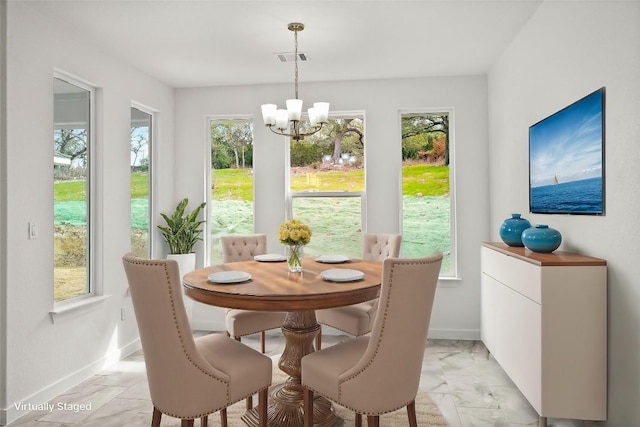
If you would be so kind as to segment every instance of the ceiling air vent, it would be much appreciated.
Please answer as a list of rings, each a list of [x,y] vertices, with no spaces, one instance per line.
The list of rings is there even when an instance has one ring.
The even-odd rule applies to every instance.
[[[281,62],[293,62],[295,59],[295,52],[284,52],[282,53],[276,53],[276,55]],[[310,60],[309,55],[305,52],[298,52],[298,61],[304,62]]]

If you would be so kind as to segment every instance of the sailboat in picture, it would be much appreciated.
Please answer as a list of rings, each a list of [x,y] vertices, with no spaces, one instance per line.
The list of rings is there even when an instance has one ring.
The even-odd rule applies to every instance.
[[[559,184],[557,183],[559,182],[556,174],[554,174],[553,181],[553,185]]]

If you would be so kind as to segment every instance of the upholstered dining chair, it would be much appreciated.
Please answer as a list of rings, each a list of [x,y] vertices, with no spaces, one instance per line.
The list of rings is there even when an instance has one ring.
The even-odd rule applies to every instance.
[[[209,414],[220,411],[222,426],[227,426],[226,407],[238,401],[259,393],[259,426],[266,426],[267,404],[267,393],[272,377],[272,362],[270,358],[222,334],[211,334],[194,339],[184,305],[182,288],[176,260],[145,260],[127,253],[123,258],[124,269],[126,273],[142,345],[153,409],[151,427],[159,427],[163,414],[182,419],[181,427],[193,427],[195,418],[201,418],[201,426],[207,426]]]
[[[240,341],[242,336],[254,334],[259,332],[261,341],[261,351],[265,354],[265,331],[282,327],[287,313],[280,312],[260,311],[233,309],[227,309],[225,312],[225,323],[228,335]],[[267,246],[267,239],[265,234],[253,234],[249,235],[229,235],[221,236],[221,240],[223,259],[224,263],[251,260],[256,255],[266,254]]]
[[[356,412],[356,427],[362,424],[362,414],[367,415],[369,427],[379,427],[379,416],[406,406],[410,426],[416,427],[415,400],[418,390],[432,309],[442,258],[442,253],[436,253],[424,258],[410,259],[388,258],[383,263],[380,307],[370,336],[361,336],[304,356],[301,362],[301,381],[303,386],[305,427],[311,427],[313,423],[313,392]]]
[[[357,337],[369,333],[372,327],[378,307],[378,299],[374,299],[369,301],[348,306],[321,310],[316,310],[316,319],[319,324],[329,326]],[[364,233],[362,240],[362,259],[367,260],[382,261],[387,258],[399,258],[402,239],[402,235],[398,234],[384,234]],[[321,349],[322,335],[321,331],[316,337],[316,349]]]

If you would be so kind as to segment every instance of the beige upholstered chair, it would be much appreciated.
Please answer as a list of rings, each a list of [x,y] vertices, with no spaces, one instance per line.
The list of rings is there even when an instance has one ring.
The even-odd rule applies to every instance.
[[[280,312],[257,311],[234,309],[228,309],[225,313],[225,322],[228,335],[240,341],[240,337],[260,332],[261,336],[261,351],[265,354],[265,331],[271,329],[280,328],[283,324],[285,319],[286,313]],[[231,235],[221,236],[221,241],[224,263],[231,262],[251,260],[256,255],[266,254],[267,245],[266,234],[254,234],[252,235]]]
[[[343,307],[320,310],[316,310],[316,317],[319,324],[326,325],[355,336],[360,336],[370,332],[378,309],[378,299],[362,303]],[[382,261],[387,258],[395,258],[399,257],[402,238],[401,234],[380,234],[364,233],[362,243],[362,259],[367,260]],[[316,349],[321,349],[321,343],[322,335],[320,331],[316,338]]]
[[[226,407],[259,392],[259,414],[261,426],[266,426],[267,390],[272,378],[272,361],[268,357],[221,334],[212,334],[200,337],[194,340],[184,306],[182,289],[177,262],[173,260],[146,260],[127,254],[122,258],[128,281],[143,350],[151,398],[154,407],[151,427],[159,427],[163,413],[183,420],[181,426],[194,426],[194,418],[201,418],[201,426],[207,426],[208,415],[220,410],[222,426],[227,426]]]
[[[380,308],[370,336],[361,336],[304,356],[301,363],[301,380],[304,387],[304,401],[305,427],[311,426],[313,421],[313,391],[356,412],[356,425],[361,425],[361,414],[368,415],[368,426],[379,426],[379,415],[407,407],[410,426],[416,426],[415,399],[418,389],[432,308],[443,254],[437,253],[425,258],[413,259],[387,258],[383,263]]]

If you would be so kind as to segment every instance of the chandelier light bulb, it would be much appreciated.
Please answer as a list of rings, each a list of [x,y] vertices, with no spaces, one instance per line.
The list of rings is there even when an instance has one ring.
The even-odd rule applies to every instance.
[[[288,125],[288,121],[289,115],[287,111],[287,110],[282,109],[278,109],[276,113],[275,120],[275,124],[276,128],[283,131],[287,129]]]
[[[308,114],[309,122],[311,126],[316,126],[317,124],[317,116],[315,108],[314,109],[313,107],[308,109]]]
[[[275,104],[265,104],[261,106],[262,110],[263,120],[266,126],[272,126],[276,124],[276,117],[277,105]]]
[[[329,109],[329,105],[331,105],[327,102],[315,102],[314,104],[314,108],[316,111],[316,116],[318,123],[327,123],[328,121]]]
[[[303,101],[299,99],[287,99],[286,104],[288,113],[288,117],[290,121],[299,121],[301,118]]]

